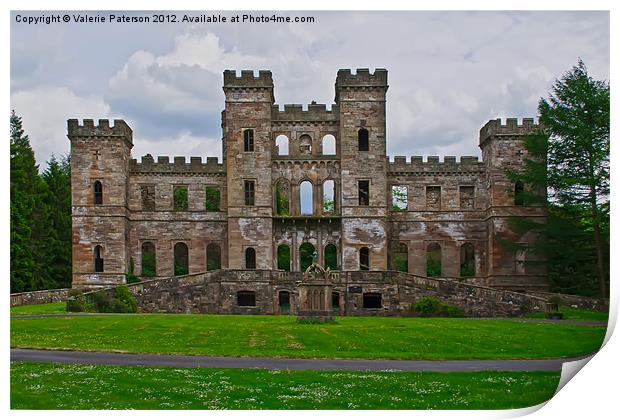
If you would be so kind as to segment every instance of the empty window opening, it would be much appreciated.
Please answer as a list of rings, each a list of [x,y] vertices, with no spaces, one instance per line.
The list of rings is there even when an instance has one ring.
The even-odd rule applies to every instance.
[[[393,245],[392,254],[392,269],[402,272],[408,272],[408,248],[406,244],[402,242],[400,242]]]
[[[255,202],[255,183],[256,182],[248,180],[244,181],[244,202],[246,206],[254,206]]]
[[[289,314],[290,312],[291,305],[290,304],[290,292],[286,291],[280,291],[278,294],[278,301],[280,312],[280,313],[285,314]]]
[[[237,292],[237,305],[240,306],[248,307],[252,307],[256,306],[256,296],[255,292],[251,291],[241,291]]]
[[[276,183],[275,192],[275,207],[277,215],[286,216],[290,215],[290,184],[285,180],[281,180]]]
[[[369,151],[369,134],[368,130],[364,128],[360,128],[358,132],[358,150],[361,151]]]
[[[326,180],[323,184],[323,213],[332,214],[335,212],[335,205],[334,192],[335,184],[334,180]]]
[[[460,277],[470,277],[475,276],[475,249],[473,243],[466,243],[461,246],[460,259]]]
[[[311,155],[312,153],[312,139],[309,135],[305,134],[301,136],[300,135],[299,142],[300,154],[305,155]]]
[[[369,185],[370,181],[368,180],[359,180],[358,183],[358,195],[359,205],[368,206],[369,204]]]
[[[102,205],[103,203],[103,192],[102,183],[99,181],[95,181],[94,186],[93,184],[94,198],[94,204],[97,205]]]
[[[141,185],[140,187],[141,193],[142,209],[145,211],[155,211],[155,185]]]
[[[156,276],[156,248],[152,242],[144,242],[141,247],[141,275],[144,277],[152,277]]]
[[[246,269],[256,269],[256,253],[255,249],[250,247],[245,250],[245,261]]]
[[[219,244],[215,243],[211,243],[207,246],[206,253],[206,267],[207,271],[216,270],[221,269],[221,250]]]
[[[323,136],[322,143],[322,154],[325,155],[336,155],[336,140],[334,136],[330,134]]]
[[[427,245],[427,254],[426,263],[427,261],[426,273],[427,277],[440,277],[442,273],[441,254],[441,247],[438,243],[434,242]]]
[[[300,207],[302,215],[313,215],[313,186],[311,182],[306,180],[300,184]]]
[[[290,247],[285,244],[280,244],[277,249],[277,266],[278,270],[290,271],[290,264],[291,260],[290,253]]]
[[[514,191],[514,205],[517,206],[523,206],[524,204],[524,186],[523,182],[519,181],[518,180],[515,184]]]
[[[174,211],[188,211],[188,188],[185,186],[175,186],[173,190],[173,207]]]
[[[188,248],[185,243],[179,242],[174,245],[174,276],[181,276],[189,274],[188,263]]]
[[[315,257],[315,247],[311,244],[306,242],[301,245],[299,249],[300,269],[303,273],[312,264]]]
[[[359,252],[359,269],[362,271],[368,271],[370,267],[370,261],[369,248],[365,247],[362,247]]]
[[[244,152],[253,152],[254,150],[254,130],[252,129],[247,129],[243,131],[244,147]]]
[[[408,203],[408,190],[407,186],[392,186],[392,211],[402,211],[407,209]]]
[[[220,211],[220,190],[218,187],[210,186],[205,187],[205,211]]]
[[[382,297],[381,293],[364,293],[363,296],[363,308],[368,309],[377,309],[382,308]]]
[[[326,269],[334,270],[338,270],[337,255],[337,247],[333,244],[326,244],[324,251],[324,264]]]
[[[335,309],[339,309],[340,307],[340,293],[338,292],[332,292],[332,308]]]
[[[94,271],[97,272],[103,272],[104,270],[104,261],[102,253],[102,246],[98,245],[94,247]]]
[[[277,152],[278,156],[288,156],[289,154],[289,140],[287,136],[285,135],[280,135],[276,137],[276,144]]]

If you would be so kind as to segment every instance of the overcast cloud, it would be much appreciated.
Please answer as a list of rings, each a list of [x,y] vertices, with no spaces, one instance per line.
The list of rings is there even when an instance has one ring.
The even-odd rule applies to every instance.
[[[145,154],[177,156],[221,156],[220,113],[224,106],[222,75],[223,69],[268,69],[273,71],[276,103],[333,103],[335,78],[338,68],[388,68],[389,74],[387,113],[387,146],[389,155],[479,155],[477,136],[479,128],[490,118],[535,117],[538,99],[547,94],[553,81],[582,58],[595,78],[609,79],[609,14],[605,12],[399,12],[395,13],[331,12],[296,12],[279,14],[292,16],[313,15],[316,23],[268,24],[79,24],[27,25],[15,22],[13,11],[11,33],[11,106],[22,118],[40,165],[52,155],[69,153],[65,121],[70,118],[124,118],[134,130],[134,158]]]

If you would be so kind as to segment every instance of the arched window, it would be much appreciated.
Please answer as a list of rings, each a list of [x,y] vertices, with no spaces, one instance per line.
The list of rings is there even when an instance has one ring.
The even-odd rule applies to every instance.
[[[290,247],[285,244],[280,244],[277,249],[277,267],[279,270],[290,271]]]
[[[362,247],[359,251],[359,269],[362,271],[368,271],[370,266],[370,260],[369,249],[366,247]]]
[[[276,137],[276,145],[278,153],[278,156],[288,156],[289,154],[289,140],[287,136],[285,135],[280,135]]]
[[[299,251],[300,265],[300,270],[303,272],[312,264],[315,251],[315,249],[313,245],[309,243],[303,243],[300,247]]]
[[[254,150],[254,133],[253,129],[247,129],[243,131],[244,147],[244,152],[253,152]]]
[[[141,247],[141,275],[144,277],[152,277],[156,276],[156,248],[152,242],[144,242]]]
[[[334,136],[330,134],[323,136],[322,143],[322,154],[325,155],[336,155],[336,140]]]
[[[475,276],[475,249],[473,243],[466,243],[461,246],[460,257],[460,277],[468,277]]]
[[[206,267],[207,271],[213,270],[217,270],[221,268],[221,252],[219,244],[215,243],[211,243],[207,246],[206,253]]]
[[[189,274],[188,261],[188,248],[186,244],[182,242],[179,242],[174,245],[174,276],[181,276]]]
[[[240,306],[249,306],[251,307],[256,306],[256,295],[254,291],[238,291],[237,294],[237,305]]]
[[[311,155],[312,153],[312,139],[309,135],[305,134],[301,136],[300,135],[299,142],[300,154],[303,155]]]
[[[290,186],[288,181],[282,179],[276,183],[275,192],[275,209],[277,215],[286,216],[290,215]]]
[[[514,191],[514,205],[517,206],[523,206],[524,204],[524,186],[523,182],[519,181],[518,180],[515,184]]]
[[[256,269],[256,252],[254,248],[248,247],[250,248],[246,248],[245,253],[245,263],[246,269]]]
[[[392,254],[392,269],[398,271],[404,272],[408,272],[408,248],[406,244],[402,242],[398,242],[393,245]]]
[[[309,215],[313,214],[313,184],[309,181],[305,180],[300,185],[300,207],[302,215]]]
[[[338,270],[337,253],[337,247],[333,244],[326,244],[324,251],[324,264],[326,269],[328,268],[331,270]]]
[[[334,180],[326,180],[323,184],[323,213],[331,214],[335,213],[335,195],[334,191],[335,185]]]
[[[94,204],[97,205],[102,205],[103,203],[103,192],[102,183],[99,181],[95,181],[93,186],[94,198]]]
[[[101,245],[97,245],[94,249],[94,271],[97,272],[103,272],[104,270],[104,261],[102,253],[102,247]]]
[[[369,151],[369,134],[368,130],[364,128],[360,128],[358,132],[358,150],[361,151]]]
[[[441,247],[438,243],[434,242],[427,245],[427,255],[426,262],[427,260],[426,275],[429,277],[440,277],[442,273],[441,254]]]

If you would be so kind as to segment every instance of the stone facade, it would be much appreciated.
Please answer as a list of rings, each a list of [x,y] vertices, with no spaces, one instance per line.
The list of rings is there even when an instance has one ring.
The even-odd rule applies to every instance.
[[[292,275],[305,269],[302,246],[318,253],[318,263],[335,271],[368,270],[377,274],[404,266],[411,275],[466,279],[471,284],[517,291],[549,289],[546,274],[526,263],[537,258],[524,250],[516,253],[501,245],[503,241],[532,246],[534,235],[516,235],[507,224],[511,216],[545,219],[545,208],[517,205],[514,194],[515,188],[504,172],[522,166],[526,155],[522,137],[538,128],[531,120],[492,120],[482,127],[479,137],[483,160],[472,157],[395,157],[392,162],[386,155],[386,116],[387,70],[338,70],[335,87],[335,102],[328,111],[324,104],[284,105],[282,111],[275,102],[272,74],[268,71],[224,72],[225,109],[222,113],[223,163],[214,158],[157,157],[143,156],[140,161],[131,158],[132,131],[123,120],[115,120],[112,127],[107,120],[67,121],[72,160],[73,287],[90,288],[124,283],[131,266],[134,273],[144,279],[205,272],[209,269],[248,270],[246,276],[255,277],[262,270],[290,270]],[[431,267],[430,250],[434,250],[438,267]],[[394,250],[405,256],[397,268]],[[402,209],[395,207],[399,190]],[[312,195],[311,203],[304,205],[304,198]],[[268,278],[264,287],[275,287]],[[336,251],[328,257],[326,247]],[[147,259],[147,249],[155,249]]]

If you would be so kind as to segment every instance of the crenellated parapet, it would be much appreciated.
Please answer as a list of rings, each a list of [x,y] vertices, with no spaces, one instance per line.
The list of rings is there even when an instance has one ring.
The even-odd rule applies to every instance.
[[[422,156],[411,156],[410,161],[404,156],[395,156],[394,161],[388,163],[388,173],[414,173],[418,174],[431,173],[460,173],[483,172],[485,169],[484,163],[478,160],[478,156],[461,156],[459,160],[454,156],[444,156],[441,162],[439,156],[430,156],[424,161]]]
[[[201,157],[190,157],[189,163],[184,156],[175,156],[171,163],[168,156],[158,156],[156,163],[151,155],[146,155],[141,158],[141,162],[138,162],[137,159],[131,159],[129,166],[130,172],[135,173],[166,174],[176,174],[180,173],[185,174],[220,174],[225,175],[226,167],[221,163],[219,163],[217,157],[207,157],[204,163]]]
[[[68,119],[68,135],[69,139],[78,138],[122,137],[132,145],[132,130],[123,119],[114,119],[114,125],[110,127],[110,123],[108,119],[99,119],[96,126],[93,119],[84,119],[81,126],[78,119]]]
[[[224,88],[273,88],[273,80],[271,71],[261,70],[258,73],[258,77],[255,76],[253,70],[242,70],[240,76],[237,76],[236,70],[224,70]]]
[[[369,69],[357,69],[355,74],[352,74],[351,69],[340,69],[337,74],[336,85],[337,88],[348,87],[388,87],[388,72],[384,69],[376,69],[374,73],[370,73]]]
[[[280,110],[278,105],[272,105],[272,121],[277,122],[291,122],[295,121],[306,122],[313,122],[322,121],[335,122],[339,121],[339,109],[338,105],[332,105],[331,110],[327,110],[326,104],[322,104],[310,103],[306,111],[304,111],[302,105],[294,104],[285,104],[283,112]]]
[[[534,123],[534,118],[523,118],[520,125],[517,118],[507,118],[505,124],[502,124],[502,119],[489,120],[480,130],[480,144],[481,146],[489,139],[496,136],[521,136],[533,133],[540,129],[540,125]]]

